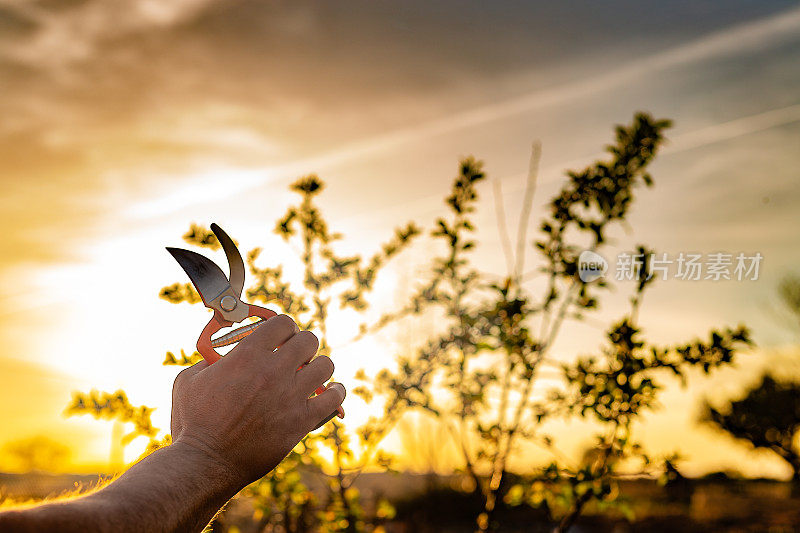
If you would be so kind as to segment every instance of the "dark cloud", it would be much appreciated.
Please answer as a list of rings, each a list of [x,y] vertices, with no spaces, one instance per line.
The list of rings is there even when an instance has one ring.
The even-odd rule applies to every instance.
[[[283,140],[288,147],[302,145],[312,151],[336,141],[356,138],[510,95],[576,77],[577,69],[589,73],[735,23],[766,15],[786,7],[790,2],[707,1],[647,2],[393,2],[355,1],[340,3],[241,1],[185,2],[184,15],[175,6],[166,21],[146,8],[151,2],[110,3],[99,1],[79,3],[76,8],[44,16],[52,40],[39,56],[29,51],[24,55],[50,73],[49,82],[18,83],[19,91],[39,93],[58,106],[126,126],[146,115],[159,115],[172,108],[225,104],[250,115],[254,126]]]

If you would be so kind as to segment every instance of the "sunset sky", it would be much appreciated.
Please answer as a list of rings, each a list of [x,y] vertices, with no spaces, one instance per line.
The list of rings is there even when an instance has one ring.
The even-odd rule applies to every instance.
[[[163,246],[178,246],[190,222],[219,223],[246,249],[263,245],[266,261],[281,262],[291,251],[270,230],[292,197],[286,186],[303,173],[317,172],[329,184],[320,202],[335,226],[347,236],[342,249],[370,253],[395,226],[411,219],[427,225],[441,210],[460,155],[484,159],[489,178],[501,184],[510,227],[515,228],[533,140],[543,143],[542,169],[534,208],[534,221],[568,169],[593,161],[612,138],[612,125],[628,122],[638,109],[674,121],[667,146],[652,167],[656,187],[639,193],[628,227],[618,227],[614,236],[621,251],[641,241],[672,256],[682,252],[763,254],[759,281],[659,282],[647,297],[641,316],[647,335],[660,343],[687,341],[713,327],[743,323],[752,328],[758,348],[742,356],[737,366],[705,380],[695,375],[686,391],[672,383],[661,408],[639,428],[642,439],[653,452],[681,451],[690,475],[734,467],[749,475],[786,476],[785,465],[695,424],[701,399],[734,396],[758,379],[764,367],[789,375],[800,373],[799,332],[782,323],[775,288],[781,277],[800,268],[800,3],[778,0],[550,2],[349,2],[181,0],[0,0],[0,223],[4,231],[0,248],[0,443],[45,434],[74,446],[72,470],[100,469],[108,459],[111,424],[60,416],[72,390],[125,388],[134,403],[158,406],[156,424],[168,429],[170,385],[178,369],[160,366],[165,350],[191,349],[208,315],[201,307],[174,306],[156,298],[159,288],[185,277]],[[565,359],[599,346],[603,324],[626,311],[624,283],[586,325],[568,325],[554,351]],[[338,379],[352,388],[352,374],[361,366],[373,371],[389,363],[397,339],[388,335],[334,351]],[[486,271],[505,274],[490,183],[481,185],[479,263]],[[375,298],[390,303],[431,250],[423,241],[386,273]],[[578,450],[590,438],[585,426],[556,424],[553,429],[568,450]],[[334,318],[333,346],[344,343],[355,330],[350,317]],[[352,396],[344,403],[353,427],[373,409]]]

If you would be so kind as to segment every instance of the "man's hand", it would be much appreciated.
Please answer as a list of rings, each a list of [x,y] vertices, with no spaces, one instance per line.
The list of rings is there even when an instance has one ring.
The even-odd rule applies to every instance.
[[[245,486],[274,468],[308,432],[330,417],[344,399],[345,388],[334,382],[320,396],[308,397],[332,376],[333,364],[328,357],[319,357],[308,363],[316,353],[319,342],[311,332],[301,332],[290,318],[282,315],[270,319],[237,345],[229,354],[213,365],[201,362],[181,372],[175,381],[173,392],[172,426],[173,444],[158,450],[134,465],[115,481],[101,490],[77,499],[0,512],[0,532],[58,531],[64,533],[91,531],[120,533],[144,531],[201,531],[224,503]]]
[[[319,343],[315,335],[308,331],[300,331],[292,319],[283,314],[269,319],[213,366],[203,361],[179,373],[173,388],[172,431],[173,442],[190,446],[208,454],[210,458],[229,468],[235,478],[246,484],[258,479],[274,468],[303,437],[331,415],[345,398],[345,389],[340,383],[332,383],[324,393],[310,398],[312,394],[332,376],[334,365],[328,357],[321,356],[311,360],[316,354]]]

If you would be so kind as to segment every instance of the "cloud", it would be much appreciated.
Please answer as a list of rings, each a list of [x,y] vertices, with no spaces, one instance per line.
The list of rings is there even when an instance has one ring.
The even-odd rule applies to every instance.
[[[11,24],[16,33],[23,33],[25,38],[16,43],[5,43],[1,51],[4,56],[18,62],[58,71],[94,55],[102,44],[112,38],[116,39],[134,33],[171,26],[193,16],[209,4],[211,0],[138,0],[126,2],[113,2],[93,0],[54,3],[50,1],[41,2],[7,1],[2,10],[4,26]]]

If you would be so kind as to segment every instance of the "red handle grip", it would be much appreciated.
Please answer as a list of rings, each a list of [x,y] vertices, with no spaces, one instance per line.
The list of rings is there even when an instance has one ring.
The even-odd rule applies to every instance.
[[[202,331],[197,342],[197,350],[210,365],[219,360],[221,357],[212,345],[211,336],[223,327],[231,326],[233,323],[223,319],[216,311],[214,315]],[[252,316],[256,316],[266,320],[278,314],[273,311],[254,305],[249,305],[248,310],[248,317]]]
[[[224,320],[221,323],[218,319],[216,311],[214,315],[201,332],[196,345],[198,351],[209,365],[214,363],[219,360],[221,356],[216,351],[211,344],[211,336],[223,327],[232,325],[232,323]]]
[[[268,309],[250,304],[248,313],[249,312],[248,316],[256,316],[266,320],[273,317],[277,315],[277,313]]]

